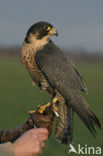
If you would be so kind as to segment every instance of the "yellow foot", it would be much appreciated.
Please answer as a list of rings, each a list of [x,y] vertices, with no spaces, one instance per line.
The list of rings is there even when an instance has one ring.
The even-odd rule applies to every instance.
[[[32,110],[27,112],[30,114],[32,114],[36,112],[36,110]]]
[[[43,113],[47,107],[49,107],[51,103],[48,103],[46,104],[42,106],[41,105],[38,111],[40,114],[44,114]]]

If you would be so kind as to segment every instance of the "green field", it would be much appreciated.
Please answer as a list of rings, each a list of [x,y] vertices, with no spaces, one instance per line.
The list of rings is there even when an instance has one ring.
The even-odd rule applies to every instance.
[[[10,58],[0,58],[0,128],[3,129],[14,127],[23,123],[28,117],[28,110],[31,110],[35,108],[33,107],[39,104],[42,104],[49,101],[49,96],[46,92],[42,91],[39,90],[37,86],[35,87],[32,86],[32,81],[28,73],[21,63],[18,59]],[[85,81],[87,85],[89,94],[84,96],[92,108],[92,110],[96,113],[100,120],[102,125],[103,121],[103,64],[98,63],[82,62],[82,61],[78,63],[75,63],[77,66],[79,70],[84,76]],[[93,147],[99,146],[103,147],[103,130],[97,130],[97,139],[93,138],[93,137],[82,122],[80,120],[75,113],[74,126],[74,141],[73,143],[76,149],[78,144],[79,143],[84,146],[85,144],[89,146],[95,146]],[[68,156],[69,145],[65,147],[57,142],[53,134],[47,142],[44,150],[42,154],[42,156]],[[76,155],[74,154],[70,154],[70,156]]]

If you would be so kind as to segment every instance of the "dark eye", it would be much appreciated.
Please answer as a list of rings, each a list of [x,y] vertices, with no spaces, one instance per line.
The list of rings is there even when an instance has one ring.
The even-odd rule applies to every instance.
[[[47,31],[48,31],[52,28],[49,26],[44,26],[43,29]]]

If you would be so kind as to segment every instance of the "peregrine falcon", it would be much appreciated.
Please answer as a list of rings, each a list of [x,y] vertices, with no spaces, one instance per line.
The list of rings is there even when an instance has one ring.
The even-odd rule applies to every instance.
[[[81,95],[80,90],[86,93],[87,93],[87,89],[85,84],[81,75],[75,66],[72,62],[69,57],[66,56],[64,52],[59,49],[51,40],[50,37],[53,35],[59,36],[57,31],[53,25],[47,22],[38,22],[30,27],[26,35],[21,51],[21,58],[22,62],[29,72],[32,78],[33,82],[37,84],[40,88],[41,89],[46,90],[50,94],[52,101],[52,106],[55,113],[57,113],[56,137],[61,143],[66,144],[74,139],[73,138],[73,115],[75,111],[77,114],[81,119],[93,135],[95,135],[95,129],[94,125],[95,125],[99,128],[101,128],[100,122],[96,116],[91,110],[87,103]],[[49,103],[40,107],[39,112],[41,113],[51,104]],[[55,106],[58,105],[58,108]]]

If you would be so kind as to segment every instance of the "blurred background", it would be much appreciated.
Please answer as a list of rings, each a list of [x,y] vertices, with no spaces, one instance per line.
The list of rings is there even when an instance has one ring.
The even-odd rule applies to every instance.
[[[49,96],[46,92],[39,90],[37,86],[35,87],[32,86],[32,81],[28,73],[22,64],[20,60],[20,50],[27,31],[30,26],[35,23],[39,21],[46,21],[51,23],[55,26],[59,33],[58,38],[52,37],[53,41],[66,52],[66,54],[70,56],[77,67],[83,76],[87,85],[89,94],[84,96],[87,101],[92,109],[96,114],[100,120],[102,125],[103,121],[103,1],[91,0],[85,0],[87,1],[79,0],[71,0],[73,1],[59,0],[60,1],[54,0],[51,1],[47,0],[25,0],[11,1],[1,0],[0,3],[0,129],[5,129],[9,128],[14,127],[23,123],[28,117],[28,110],[35,109],[36,105],[42,104],[51,100]],[[74,120],[74,139],[73,144],[77,150],[78,144],[96,147],[100,145],[103,149],[103,130],[97,130],[97,140],[92,136],[76,114],[75,113]],[[68,156],[69,146],[65,147],[57,142],[54,135],[55,131],[48,141],[42,154],[42,156],[54,156],[52,155],[61,156]],[[71,156],[76,155],[71,153]]]

